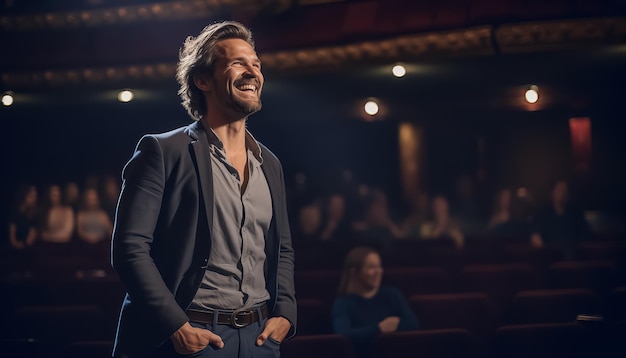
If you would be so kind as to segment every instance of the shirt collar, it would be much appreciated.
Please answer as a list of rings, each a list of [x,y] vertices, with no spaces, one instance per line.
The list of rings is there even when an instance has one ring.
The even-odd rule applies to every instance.
[[[259,144],[250,132],[246,128],[245,137],[245,143],[247,151],[251,151],[256,160],[261,164],[263,163],[263,159],[261,153],[261,149]],[[212,152],[219,152],[219,154],[223,156],[225,154],[223,142],[219,138],[211,127],[208,127],[207,135],[209,144]]]

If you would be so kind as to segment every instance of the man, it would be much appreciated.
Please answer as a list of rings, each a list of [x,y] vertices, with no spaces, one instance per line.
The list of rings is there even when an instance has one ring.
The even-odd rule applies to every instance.
[[[584,217],[584,212],[570,202],[568,181],[560,180],[555,183],[551,193],[551,201],[549,205],[537,211],[531,223],[531,244],[535,247],[541,248],[545,245],[550,245],[561,250],[564,255],[565,259],[571,260],[575,258],[576,249],[578,244],[589,237],[590,229]]]
[[[250,31],[237,22],[224,22],[207,26],[197,38],[187,38],[181,51],[177,74],[183,106],[197,122],[168,133],[144,136],[139,142],[133,156],[123,170],[123,181],[112,244],[112,263],[128,292],[124,300],[113,354],[117,357],[171,356],[184,355],[196,357],[278,357],[280,341],[295,333],[296,317],[293,276],[294,262],[286,205],[282,168],[277,158],[245,129],[247,117],[261,109],[260,97],[264,80]]]

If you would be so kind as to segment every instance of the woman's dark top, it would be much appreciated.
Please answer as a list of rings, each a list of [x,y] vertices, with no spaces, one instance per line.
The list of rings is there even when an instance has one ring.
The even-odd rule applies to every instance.
[[[376,294],[370,299],[354,294],[348,294],[338,298],[334,302],[332,311],[333,321],[333,328],[335,333],[348,336],[353,342],[358,357],[367,357],[371,355],[374,345],[375,337],[380,333],[379,322],[390,316],[398,316],[400,320],[397,331],[417,330],[419,326],[418,321],[403,295],[398,289],[387,286],[381,286]]]

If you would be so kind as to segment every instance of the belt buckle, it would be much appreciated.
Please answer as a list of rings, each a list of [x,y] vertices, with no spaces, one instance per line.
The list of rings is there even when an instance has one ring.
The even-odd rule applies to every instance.
[[[231,324],[234,328],[242,328],[247,326],[247,324],[243,324],[238,322],[238,317],[237,319],[238,314],[248,310],[246,309],[237,309],[239,310],[235,310],[231,315],[231,320],[230,318]]]

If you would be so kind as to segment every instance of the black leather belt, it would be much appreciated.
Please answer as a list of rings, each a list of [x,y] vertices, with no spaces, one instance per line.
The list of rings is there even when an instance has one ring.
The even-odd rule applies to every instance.
[[[217,324],[225,325],[229,325],[235,328],[242,328],[254,323],[258,322],[263,319],[267,318],[268,314],[267,304],[264,304],[260,307],[261,317],[259,317],[258,308],[249,308],[230,311],[226,311],[218,310]],[[206,324],[213,324],[213,322],[215,311],[209,311],[187,310],[186,313],[190,320],[194,322]]]

